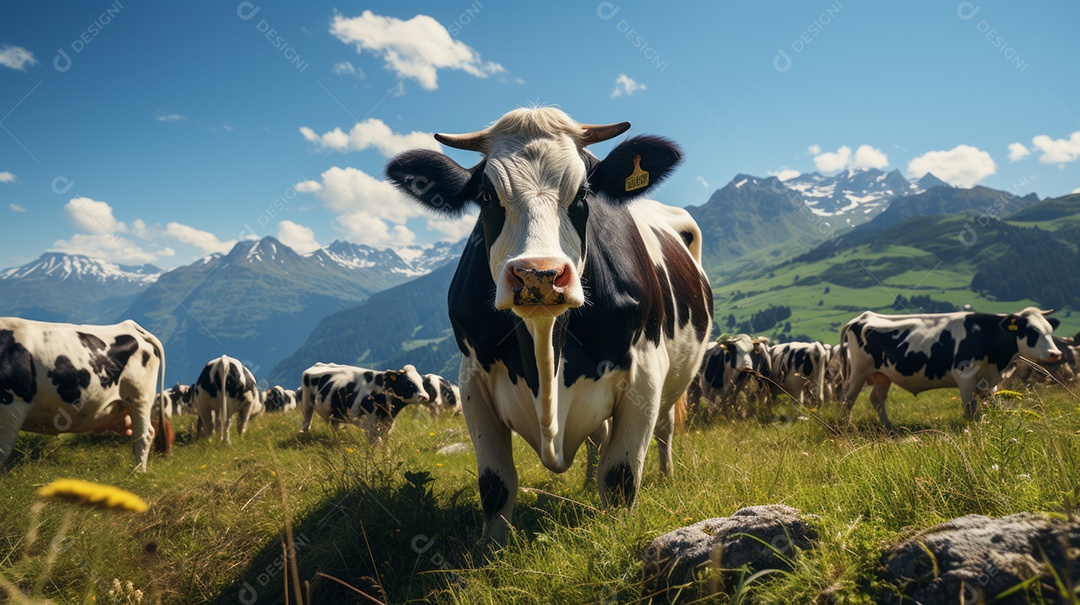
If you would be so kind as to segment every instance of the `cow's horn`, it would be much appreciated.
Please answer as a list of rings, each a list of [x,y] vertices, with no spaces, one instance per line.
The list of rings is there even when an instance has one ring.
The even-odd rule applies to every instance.
[[[469,133],[459,134],[446,134],[438,133],[434,134],[434,138],[439,142],[450,147],[464,150],[482,152],[486,150],[488,139],[487,141],[488,130],[482,130]]]
[[[1054,309],[1049,309],[1051,310],[1040,310],[1040,313],[1043,315],[1048,315],[1053,313],[1054,311]]]
[[[598,125],[594,124],[582,124],[580,125],[584,132],[582,142],[585,146],[611,139],[627,131],[631,126],[630,122],[623,121],[618,123]]]

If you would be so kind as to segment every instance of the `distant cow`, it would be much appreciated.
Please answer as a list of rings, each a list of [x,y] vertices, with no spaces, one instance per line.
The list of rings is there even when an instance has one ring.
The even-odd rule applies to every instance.
[[[312,417],[316,413],[336,429],[342,424],[354,424],[364,427],[372,441],[378,439],[392,428],[393,420],[403,407],[410,403],[427,403],[428,397],[423,385],[423,379],[410,364],[399,370],[378,371],[348,365],[318,363],[302,373],[301,397],[299,405],[303,415],[301,431],[308,432]]]
[[[787,394],[804,406],[809,403],[818,408],[823,403],[825,394],[825,374],[828,361],[828,354],[824,346],[818,342],[789,342],[769,346],[769,352],[771,363],[771,391],[773,396],[783,393]]]
[[[843,395],[843,377],[842,373],[844,362],[843,358],[846,354],[846,347],[841,343],[837,345],[825,345],[828,362],[827,361],[824,379],[825,381],[825,402],[839,401]]]
[[[239,435],[243,436],[249,419],[264,411],[254,375],[239,360],[226,356],[207,362],[192,389],[192,401],[201,423],[200,437],[208,435],[216,428],[222,440],[231,443],[230,429],[233,415],[238,415],[237,427]]]
[[[190,385],[184,385],[177,383],[165,392],[165,416],[170,417],[190,411],[192,402],[191,397],[191,389]]]
[[[883,315],[868,311],[849,321],[841,330],[841,341],[847,345],[849,353],[845,361],[845,415],[849,416],[856,398],[865,384],[874,385],[870,398],[884,425],[891,430],[892,426],[886,414],[886,396],[892,382],[914,394],[933,389],[958,387],[966,417],[975,420],[980,416],[979,398],[988,396],[998,384],[1006,367],[1021,355],[1032,360],[1055,362],[1063,356],[1052,340],[1052,332],[1058,320],[1043,317],[1047,313],[1030,306],[1017,314],[994,314],[961,312],[933,314]]]
[[[445,411],[457,414],[461,412],[460,401],[460,392],[457,386],[441,376],[433,374],[427,374],[423,376],[424,389],[428,396],[428,405],[435,411]]]
[[[136,469],[145,472],[153,431],[151,421],[159,375],[164,386],[164,352],[160,341],[133,321],[101,326],[48,323],[12,318],[0,318],[0,463],[6,462],[12,452],[19,430],[48,434],[106,431],[114,430],[132,436]]]
[[[710,348],[703,362],[703,396],[706,402],[718,401],[721,409],[732,409],[738,396],[749,388],[751,396],[755,390],[757,380],[761,377],[768,377],[771,373],[771,360],[769,354],[769,339],[762,337],[752,338],[744,333],[722,340]]]
[[[297,407],[296,391],[287,390],[280,386],[274,386],[264,391],[264,407],[267,412],[289,411]]]
[[[1077,363],[1080,358],[1080,351],[1074,344],[1074,338],[1061,338],[1054,336],[1054,343],[1063,355],[1058,361],[1038,363],[1021,359],[1014,361],[1003,373],[1002,383],[1012,388],[1018,388],[1022,385],[1032,383],[1044,383],[1048,382],[1066,384],[1075,380],[1078,370]]]

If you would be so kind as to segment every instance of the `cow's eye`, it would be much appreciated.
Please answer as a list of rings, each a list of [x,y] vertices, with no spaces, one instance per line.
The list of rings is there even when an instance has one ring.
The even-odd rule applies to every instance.
[[[495,195],[490,191],[483,191],[480,196],[480,202],[484,204],[490,203],[495,200]]]
[[[581,187],[578,191],[575,198],[577,200],[584,200],[588,194],[588,187]]]

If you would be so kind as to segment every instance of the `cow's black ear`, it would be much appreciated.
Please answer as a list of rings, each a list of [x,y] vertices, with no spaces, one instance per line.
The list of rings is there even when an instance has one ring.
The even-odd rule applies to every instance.
[[[1058,318],[1054,317],[1046,317],[1047,320],[1055,331],[1061,325],[1061,321]]]
[[[483,162],[471,169],[464,168],[442,153],[430,150],[420,149],[401,153],[388,162],[385,171],[387,178],[396,188],[426,207],[439,213],[449,215],[459,215],[465,212],[470,201],[474,200],[478,191],[479,175],[482,171]]]
[[[601,192],[614,200],[629,200],[645,194],[661,182],[681,160],[682,154],[680,149],[674,142],[662,137],[643,135],[628,139],[612,150],[605,159],[598,164],[589,178],[590,188],[595,192]]]

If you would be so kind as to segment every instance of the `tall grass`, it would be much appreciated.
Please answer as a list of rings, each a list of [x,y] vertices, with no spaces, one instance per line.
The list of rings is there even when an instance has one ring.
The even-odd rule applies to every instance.
[[[150,503],[149,513],[135,517],[82,513],[64,530],[66,546],[44,578],[39,594],[61,603],[105,602],[114,578],[143,590],[148,603],[285,603],[285,562],[282,545],[286,514],[277,482],[286,488],[300,580],[310,580],[313,602],[570,603],[625,603],[648,598],[639,555],[654,537],[681,526],[757,504],[785,503],[812,515],[820,537],[816,548],[795,555],[792,570],[759,576],[715,574],[675,594],[675,602],[804,603],[871,603],[897,590],[881,581],[881,552],[917,529],[968,513],[1003,515],[1023,511],[1073,512],[1080,497],[1080,410],[1077,399],[1058,389],[1028,392],[1021,401],[1003,401],[975,425],[964,421],[955,391],[943,390],[914,397],[894,391],[888,404],[899,433],[883,433],[864,398],[857,404],[854,427],[835,427],[836,411],[763,414],[761,419],[693,423],[675,442],[675,479],[662,478],[652,450],[636,507],[601,511],[595,487],[585,487],[584,454],[565,475],[550,474],[523,440],[513,442],[521,486],[510,544],[499,550],[478,541],[481,518],[473,454],[437,455],[439,447],[469,441],[462,418],[430,418],[420,409],[405,410],[386,443],[371,445],[361,433],[316,424],[311,434],[299,435],[295,415],[265,415],[229,448],[214,440],[194,441],[193,418],[178,419],[179,442],[170,458],[152,458],[148,475],[131,474],[130,450],[119,437],[21,435],[19,458],[0,480],[0,575],[27,591],[41,580],[48,543],[25,543],[35,488],[53,479],[70,475],[132,490]],[[40,536],[61,532],[62,513],[47,508],[40,514]]]

